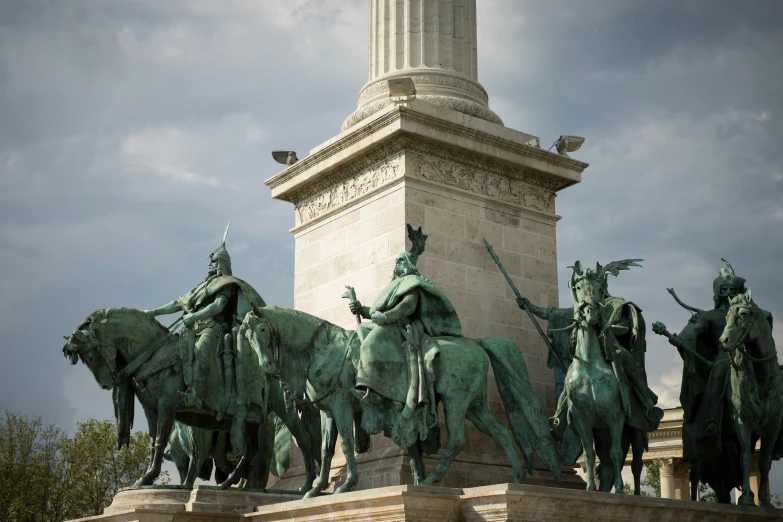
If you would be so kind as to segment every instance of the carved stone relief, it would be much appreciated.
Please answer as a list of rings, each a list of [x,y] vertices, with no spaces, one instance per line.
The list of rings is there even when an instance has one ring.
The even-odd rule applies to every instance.
[[[390,181],[399,177],[403,173],[401,153],[397,154],[378,163],[356,174],[351,177],[329,187],[314,197],[296,205],[295,209],[298,214],[300,223],[305,223],[347,202],[355,199],[374,190]]]
[[[440,159],[434,159],[416,155],[413,164],[412,173],[428,180],[460,188],[476,194],[487,196],[500,201],[517,205],[543,212],[554,212],[554,193],[540,189],[524,183],[466,165]]]
[[[296,208],[300,223],[306,223],[337,207],[373,191],[379,187],[406,174],[403,165],[403,154],[410,158],[408,175],[456,187],[505,202],[544,212],[553,213],[555,192],[561,187],[561,183],[531,170],[513,166],[481,155],[455,149],[424,140],[404,136],[380,146],[347,165],[334,171],[307,185],[289,198]]]

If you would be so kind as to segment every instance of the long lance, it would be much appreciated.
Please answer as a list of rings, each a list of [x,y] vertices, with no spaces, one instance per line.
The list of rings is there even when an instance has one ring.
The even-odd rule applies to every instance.
[[[567,369],[560,356],[552,345],[549,339],[543,331],[532,313],[527,306],[523,306],[523,307],[531,321],[542,338],[563,372],[566,373]],[[518,299],[521,299],[522,297],[494,250],[491,244],[484,238],[485,245],[492,258],[499,268]]]

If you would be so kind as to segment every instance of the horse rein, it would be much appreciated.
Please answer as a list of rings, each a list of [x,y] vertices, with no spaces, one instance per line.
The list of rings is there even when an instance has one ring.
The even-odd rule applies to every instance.
[[[750,334],[750,331],[752,324],[749,323],[747,329],[744,330],[742,336],[739,341],[732,346],[727,348],[723,348],[727,353],[736,349],[746,358],[755,363],[764,363],[776,356],[776,352],[774,351],[765,357],[757,358],[750,354],[745,346],[747,340]],[[757,315],[753,312],[752,317],[753,321],[758,321]],[[731,357],[732,365],[739,370],[738,366]]]

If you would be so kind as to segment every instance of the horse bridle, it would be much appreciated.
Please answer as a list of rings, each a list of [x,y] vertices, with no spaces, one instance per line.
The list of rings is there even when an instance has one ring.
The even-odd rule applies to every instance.
[[[113,379],[115,378],[117,371],[116,364],[116,360],[110,356],[108,348],[98,341],[91,326],[92,322],[87,325],[90,330],[86,332],[80,328],[76,330],[71,337],[75,337],[79,344],[91,350],[99,353],[109,368]],[[84,356],[84,351],[82,348],[82,356]]]
[[[767,356],[762,358],[757,358],[751,355],[745,346],[749,336],[753,324],[759,321],[757,314],[751,312],[752,322],[747,322],[747,328],[743,329],[743,333],[740,339],[730,347],[724,347],[723,349],[728,353],[736,349],[743,355],[743,357],[748,359],[754,363],[761,363],[769,361],[776,356],[776,352],[774,351]],[[732,357],[731,360],[736,369],[737,366]],[[730,309],[729,313],[733,316],[734,312]]]

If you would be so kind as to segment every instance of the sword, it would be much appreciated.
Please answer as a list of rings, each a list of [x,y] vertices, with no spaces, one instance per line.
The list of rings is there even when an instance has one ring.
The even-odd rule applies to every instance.
[[[564,373],[567,373],[567,368],[554,348],[548,338],[527,306],[522,307],[527,313],[531,321],[542,338],[558,364]],[[523,298],[514,284],[495,252],[491,244],[484,238],[484,243],[492,258],[499,268],[518,299]]]

